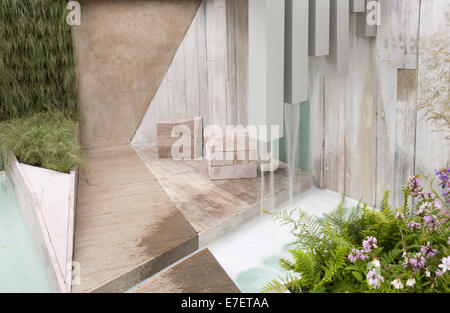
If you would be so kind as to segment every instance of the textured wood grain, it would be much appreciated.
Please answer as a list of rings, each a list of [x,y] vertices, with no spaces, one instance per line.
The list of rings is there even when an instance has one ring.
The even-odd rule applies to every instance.
[[[415,164],[416,172],[432,175],[434,169],[450,165],[450,145],[444,137],[444,133],[434,133],[432,125],[424,119],[424,113],[419,111],[417,115],[416,148]],[[448,23],[447,16],[450,11],[450,4],[444,0],[431,0],[429,1],[422,1],[421,7],[420,26],[420,37],[421,41],[427,38],[437,31],[443,31],[448,30]],[[426,79],[426,65],[428,56],[423,49],[419,49],[418,80]],[[423,92],[419,85],[418,93],[420,98]]]
[[[251,214],[256,213],[262,206],[262,201],[269,199],[281,201],[286,200],[289,186],[289,177],[286,164],[280,162],[280,167],[274,174],[274,179],[272,188],[269,180],[262,180],[260,175],[253,179],[227,180],[211,181],[208,175],[207,162],[203,160],[178,161],[158,159],[154,148],[150,145],[139,145],[134,147],[139,156],[157,179],[165,191],[199,234],[209,230],[213,233],[217,233],[214,229],[221,229],[221,225],[233,219],[238,215],[245,214],[232,224],[236,225],[244,220],[247,211],[252,210]],[[312,176],[309,172],[299,169],[294,172],[294,195],[312,186]]]
[[[166,75],[148,109],[141,124],[132,141],[135,145],[156,141],[155,125],[159,118],[165,114],[169,115],[180,114],[199,115],[203,117],[204,125],[217,124],[222,126],[240,124],[246,126],[248,118],[247,98],[248,92],[248,0],[204,0],[200,6],[186,35],[179,47]]]
[[[80,262],[81,272],[81,285],[73,286],[73,292],[122,292],[144,279],[197,249],[198,243],[195,231],[183,216],[130,146],[127,145],[101,148],[84,151],[85,168],[79,180],[74,252],[74,261]]]

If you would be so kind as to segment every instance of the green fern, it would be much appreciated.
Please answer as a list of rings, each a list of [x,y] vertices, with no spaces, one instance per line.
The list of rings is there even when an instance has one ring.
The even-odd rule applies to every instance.
[[[310,252],[299,249],[295,249],[290,251],[294,259],[294,265],[295,263],[294,272],[301,274],[301,284],[304,286],[312,285],[316,282],[317,276],[314,267],[314,262]]]
[[[330,252],[330,256],[325,262],[325,266],[321,266],[324,272],[324,275],[320,282],[314,287],[313,291],[317,290],[317,289],[322,287],[326,284],[331,282],[335,276],[339,273],[339,271],[345,267],[346,259],[347,254],[348,256],[348,248],[341,246],[337,246],[335,250]]]
[[[266,285],[261,288],[261,292],[264,293],[284,293],[291,290],[292,289],[293,291],[297,291],[297,285],[300,280],[299,278],[289,274],[288,273],[284,279],[280,277],[277,279],[267,283]]]

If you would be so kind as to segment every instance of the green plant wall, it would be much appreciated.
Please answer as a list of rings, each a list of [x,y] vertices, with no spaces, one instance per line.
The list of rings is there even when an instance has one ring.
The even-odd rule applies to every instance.
[[[76,108],[77,98],[71,28],[66,22],[66,17],[69,12],[66,8],[67,2],[58,0],[0,0],[0,121],[29,116],[38,112],[61,112],[71,119],[77,119]]]

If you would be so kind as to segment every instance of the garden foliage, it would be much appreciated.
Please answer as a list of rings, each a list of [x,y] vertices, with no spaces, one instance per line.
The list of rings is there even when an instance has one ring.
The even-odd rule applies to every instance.
[[[66,8],[67,2],[50,0],[24,0],[18,1],[0,0],[0,75],[1,79],[0,90],[0,121],[24,117],[37,112],[60,111],[71,117],[76,116],[76,108],[77,96],[71,28],[65,21],[68,12]]]
[[[402,208],[392,209],[389,204],[389,192],[386,193],[381,205],[378,209],[372,209],[360,204],[352,209],[345,209],[344,200],[334,211],[319,218],[311,216],[300,210],[271,213],[274,219],[293,226],[292,233],[299,239],[292,245],[296,248],[291,250],[292,259],[280,259],[280,266],[289,272],[286,278],[270,282],[263,288],[263,292],[322,292],[449,292],[449,276],[450,268],[449,245],[450,238],[449,225],[450,184],[449,175],[450,169],[442,169],[436,172],[437,178],[432,180],[426,179],[429,183],[430,191],[422,186],[418,176],[412,177],[403,189],[405,200]],[[440,188],[433,189],[436,180]]]
[[[81,150],[76,139],[75,134],[78,126],[76,122],[66,118],[62,113],[37,113],[32,116],[27,118],[11,120],[0,123],[0,143],[8,151],[16,155],[20,162],[62,172],[67,173],[74,167],[81,164]]]
[[[69,12],[66,8],[67,2],[51,0],[0,0],[0,149],[5,148],[13,152],[22,162],[60,171],[66,172],[73,166],[79,164],[79,148],[75,139],[77,131],[77,94],[71,28],[66,22],[66,17]]]

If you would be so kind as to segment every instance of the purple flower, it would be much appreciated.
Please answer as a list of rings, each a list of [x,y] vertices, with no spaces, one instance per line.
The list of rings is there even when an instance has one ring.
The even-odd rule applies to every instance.
[[[412,232],[413,231],[416,229],[420,229],[421,227],[421,225],[419,223],[412,221],[408,224],[408,226]]]
[[[414,271],[417,271],[424,268],[426,264],[426,260],[421,253],[417,253],[414,257],[409,259],[409,263]]]
[[[355,263],[358,259],[363,260],[368,260],[368,256],[362,251],[357,249],[352,249],[350,254],[348,255],[348,259],[353,263]]]
[[[436,170],[435,171],[436,176],[440,176],[439,177],[442,182],[447,182],[449,181],[449,177],[450,169],[442,168],[444,169]]]
[[[404,219],[405,218],[403,214],[399,211],[397,211],[396,215],[395,213],[395,218],[398,219]]]
[[[439,222],[437,218],[438,217],[434,215],[432,216],[424,216],[423,219],[425,228],[426,226],[427,231],[432,231],[438,227],[440,223]]]
[[[353,263],[355,263],[358,259],[357,251],[359,250],[355,249],[352,249],[350,254],[348,255],[348,259]]]
[[[432,212],[435,210],[440,210],[442,209],[442,205],[438,202],[434,201],[432,202],[425,202],[419,207],[418,214],[421,214],[425,212],[425,213]]]
[[[416,176],[411,176],[413,177],[410,177],[408,182],[407,187],[413,196],[418,197],[422,188],[420,182]]]
[[[421,247],[421,253],[428,259],[433,257],[438,254],[438,250],[437,249],[433,249],[430,245],[430,242],[427,242],[427,245]]]
[[[384,278],[381,276],[376,274],[375,270],[370,270],[367,275],[367,279],[368,285],[373,287],[375,289],[379,289],[382,282],[384,282]]]
[[[439,269],[435,271],[436,276],[443,276],[444,273],[440,270]]]
[[[424,191],[426,192],[420,192],[417,197],[419,201],[434,201],[434,195],[433,193],[429,191]]]
[[[375,237],[369,236],[368,236],[366,240],[362,242],[364,252],[366,253],[370,253],[371,252],[375,249],[378,248],[377,244],[377,240]]]

